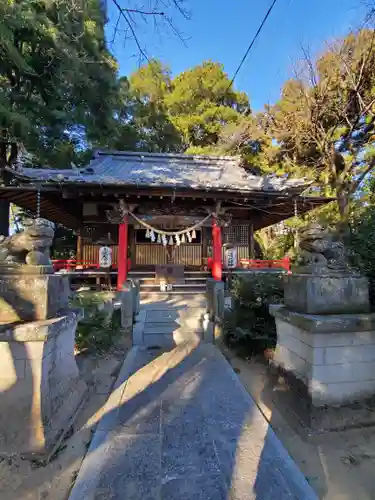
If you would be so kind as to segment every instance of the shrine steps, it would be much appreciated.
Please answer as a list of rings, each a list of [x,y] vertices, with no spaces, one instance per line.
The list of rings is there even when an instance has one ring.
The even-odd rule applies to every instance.
[[[174,283],[172,289],[167,291],[161,291],[160,284],[155,281],[155,271],[131,271],[129,274],[129,278],[140,282],[140,292],[142,297],[152,295],[158,296],[163,295],[188,295],[205,294],[206,288],[206,283],[207,279],[210,275],[210,273],[203,271],[185,271],[183,283]]]

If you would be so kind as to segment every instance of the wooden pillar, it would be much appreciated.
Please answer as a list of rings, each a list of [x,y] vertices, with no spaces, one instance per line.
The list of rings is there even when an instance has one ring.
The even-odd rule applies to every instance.
[[[82,262],[79,261],[81,261],[83,260],[83,239],[82,239],[80,231],[77,231],[77,241],[76,256],[76,260],[80,262],[79,263],[79,265],[82,265]]]
[[[118,263],[118,269],[117,290],[121,290],[127,278],[128,264],[127,266],[128,252],[128,215],[125,215],[121,224],[119,224],[118,245],[118,255],[117,259]]]
[[[213,256],[212,275],[215,280],[221,281],[222,277],[222,245],[221,228],[216,219],[213,217],[212,224],[212,234]]]
[[[253,224],[250,224],[248,229],[249,233],[248,235],[249,237],[249,258],[251,259],[255,259],[255,255],[254,238],[254,229]]]
[[[132,270],[136,264],[136,240],[135,242],[136,232],[133,226],[129,226],[129,238],[128,236],[129,242],[129,252],[128,259],[130,259],[131,267]]]
[[[201,264],[204,265],[207,263],[208,253],[208,232],[206,227],[202,226],[201,233],[201,238],[202,256],[202,260]]]

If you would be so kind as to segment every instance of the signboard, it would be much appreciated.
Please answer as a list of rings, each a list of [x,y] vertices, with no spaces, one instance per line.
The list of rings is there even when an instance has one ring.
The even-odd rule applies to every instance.
[[[112,264],[112,251],[110,247],[104,246],[99,248],[99,264],[100,268],[110,268]]]
[[[235,247],[226,247],[225,250],[224,257],[225,267],[229,269],[232,268],[236,268],[237,266],[237,248]]]

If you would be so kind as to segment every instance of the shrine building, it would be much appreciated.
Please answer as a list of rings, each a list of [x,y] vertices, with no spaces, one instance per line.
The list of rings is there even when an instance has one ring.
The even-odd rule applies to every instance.
[[[128,269],[153,269],[156,265],[173,264],[199,270],[211,264],[213,278],[222,279],[223,247],[230,245],[237,250],[238,259],[255,259],[254,232],[293,216],[303,214],[331,200],[303,195],[310,183],[303,180],[254,175],[242,166],[240,158],[193,155],[108,151],[97,151],[87,167],[79,169],[20,168],[7,170],[11,178],[10,186],[0,187],[0,197],[32,211],[39,216],[74,230],[77,235],[77,263],[98,262],[100,247],[104,245],[112,248],[112,268],[118,271],[118,288],[127,280]]]

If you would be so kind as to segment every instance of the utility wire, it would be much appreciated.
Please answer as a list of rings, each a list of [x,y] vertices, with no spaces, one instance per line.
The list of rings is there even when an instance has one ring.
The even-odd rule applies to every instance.
[[[275,5],[277,0],[273,0],[273,1],[262,21],[259,27],[245,53],[240,63],[235,72],[233,77],[230,82],[227,89],[226,88],[226,92],[230,89],[241,68],[247,57],[255,42],[262,30],[265,24]]]

